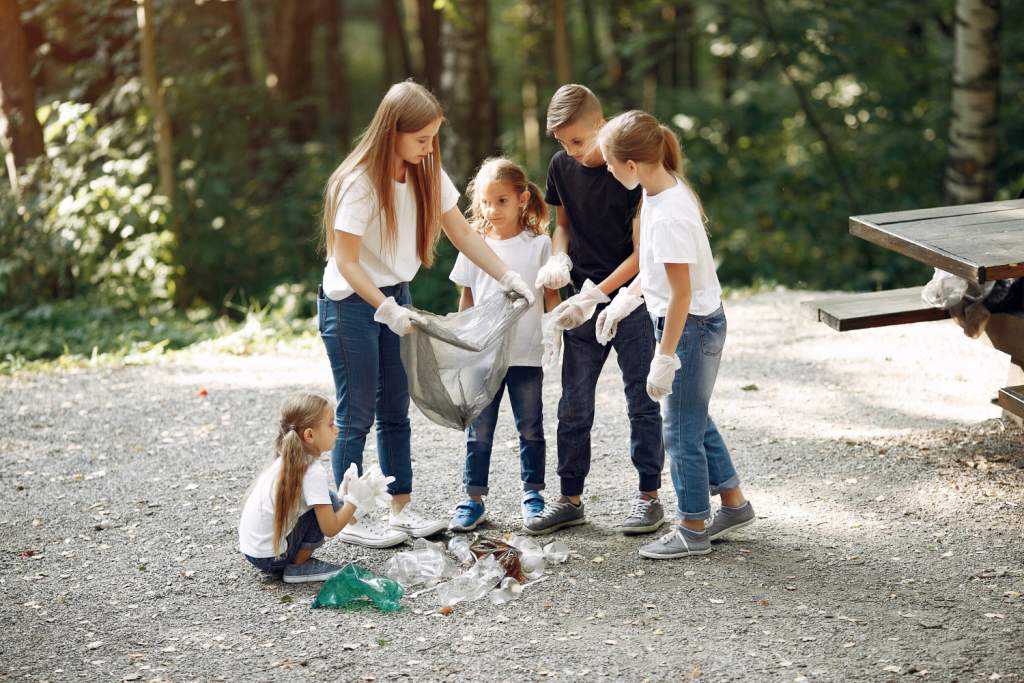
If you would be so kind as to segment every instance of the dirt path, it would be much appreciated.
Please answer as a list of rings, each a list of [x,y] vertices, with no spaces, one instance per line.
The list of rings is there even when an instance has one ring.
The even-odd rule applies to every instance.
[[[916,680],[1024,680],[1024,432],[997,419],[988,399],[1005,378],[1006,357],[967,338],[947,322],[838,334],[801,317],[797,303],[808,293],[766,293],[727,303],[730,327],[723,370],[712,407],[761,519],[703,559],[654,563],[636,556],[637,541],[613,533],[636,483],[628,460],[625,406],[613,362],[601,382],[593,469],[586,496],[589,524],[561,535],[575,555],[514,604],[463,604],[445,618],[430,595],[409,602],[401,612],[308,610],[315,588],[263,582],[235,552],[239,500],[264,461],[279,401],[292,389],[331,391],[329,369],[318,342],[270,356],[191,355],[167,365],[20,377],[0,382],[0,679],[8,680],[479,680]],[[419,506],[446,515],[458,497],[463,445],[461,434],[434,426],[415,412],[413,432]],[[493,535],[518,528],[517,457],[508,407],[499,421],[489,510]],[[393,552],[358,550],[334,542],[321,551],[326,560],[360,562],[377,571]],[[549,481],[554,495],[556,381],[549,377],[546,388]],[[675,503],[666,470],[665,499]]]

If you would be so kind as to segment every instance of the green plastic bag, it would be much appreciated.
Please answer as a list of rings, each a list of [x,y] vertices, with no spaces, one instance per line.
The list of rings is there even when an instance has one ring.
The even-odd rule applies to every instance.
[[[403,594],[403,588],[395,581],[386,577],[377,576],[356,564],[348,563],[335,575],[326,581],[311,604],[311,609],[357,607],[369,604],[383,611],[398,611],[401,607],[400,601]]]

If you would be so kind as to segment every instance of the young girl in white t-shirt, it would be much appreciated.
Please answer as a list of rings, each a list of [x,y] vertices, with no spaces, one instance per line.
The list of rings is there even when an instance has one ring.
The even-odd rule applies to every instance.
[[[644,191],[640,216],[640,275],[629,288],[623,289],[597,319],[597,338],[614,337],[616,324],[644,301],[652,318],[659,344],[648,375],[647,390],[651,398],[662,402],[663,432],[677,498],[680,524],[657,541],[641,546],[639,555],[658,560],[711,553],[710,542],[753,522],[754,510],[744,496],[728,450],[708,410],[726,336],[726,318],[700,200],[681,174],[681,149],[675,134],[646,112],[630,111],[615,117],[604,126],[598,136],[609,170],[627,189],[641,185]],[[711,495],[721,495],[721,504],[709,526]]]
[[[454,531],[470,531],[487,518],[483,498],[488,492],[488,477],[494,431],[501,399],[507,388],[520,443],[520,461],[523,486],[522,510],[524,521],[541,513],[545,507],[541,491],[544,487],[546,446],[543,432],[542,389],[543,380],[541,320],[545,304],[550,311],[560,302],[559,291],[546,289],[542,300],[539,296],[515,326],[511,343],[509,368],[495,397],[467,430],[467,451],[463,479],[468,499],[458,504],[448,527]],[[470,221],[497,255],[528,282],[534,282],[539,271],[551,255],[551,241],[547,234],[548,210],[541,191],[516,164],[505,158],[490,158],[483,163],[466,190],[471,199]],[[464,310],[502,290],[496,280],[460,254],[450,275],[452,281],[462,287],[459,310]]]
[[[312,558],[313,551],[323,544],[325,536],[333,537],[355,518],[372,508],[377,501],[385,503],[390,500],[385,488],[392,478],[384,477],[376,467],[359,479],[354,466],[346,474],[341,488],[342,502],[336,496],[325,472],[318,462],[319,456],[333,447],[337,434],[333,407],[322,395],[298,394],[287,399],[282,406],[275,446],[276,457],[259,476],[247,495],[239,523],[239,548],[248,561],[261,570],[288,583],[298,583],[324,581],[339,570],[338,566]]]
[[[331,457],[336,483],[353,462],[361,470],[367,432],[376,421],[378,458],[382,471],[393,478],[391,511],[386,524],[364,520],[347,526],[340,536],[342,541],[372,547],[390,547],[413,537],[429,536],[445,529],[445,521],[418,514],[410,504],[413,481],[411,464],[408,380],[400,358],[400,336],[413,332],[414,314],[404,306],[411,303],[409,284],[422,264],[431,265],[437,240],[442,229],[456,248],[500,283],[501,288],[519,293],[532,303],[535,294],[522,278],[502,262],[469,225],[457,206],[458,193],[441,166],[438,136],[444,114],[436,98],[424,87],[408,81],[391,86],[357,145],[333,173],[326,186],[322,240],[328,260],[318,298],[318,327],[330,362],[336,390],[335,422],[340,430]]]

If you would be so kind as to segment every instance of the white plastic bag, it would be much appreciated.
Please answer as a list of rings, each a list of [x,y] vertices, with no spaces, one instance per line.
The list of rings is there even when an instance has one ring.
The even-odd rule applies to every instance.
[[[927,304],[933,307],[949,310],[965,299],[969,302],[983,300],[991,290],[995,283],[990,282],[980,285],[940,269],[936,268],[932,278],[925,286],[922,292],[922,300]]]

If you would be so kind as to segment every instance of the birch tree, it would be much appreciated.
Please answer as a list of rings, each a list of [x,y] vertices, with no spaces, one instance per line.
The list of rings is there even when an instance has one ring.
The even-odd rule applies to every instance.
[[[945,191],[947,200],[953,203],[967,203],[987,201],[994,197],[996,186],[996,153],[997,149],[1000,53],[999,31],[1001,20],[1000,0],[956,0],[955,48],[952,85],[949,154],[945,175]]]

